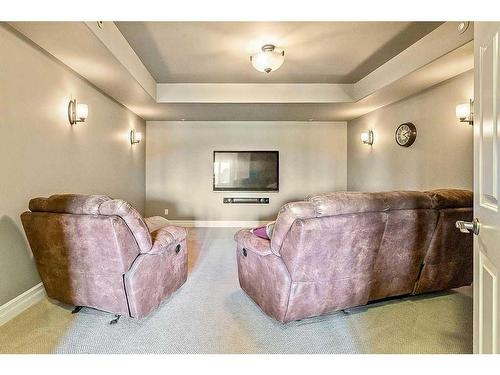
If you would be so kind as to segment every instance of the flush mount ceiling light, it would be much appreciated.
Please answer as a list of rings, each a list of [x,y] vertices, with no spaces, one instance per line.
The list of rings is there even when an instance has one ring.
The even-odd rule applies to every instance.
[[[250,56],[250,60],[254,68],[259,71],[269,73],[276,70],[280,68],[284,61],[284,51],[277,51],[275,46],[271,44],[263,45],[260,52],[254,55]]]
[[[457,27],[458,33],[461,34],[465,33],[465,31],[469,28],[470,22],[466,22],[466,21],[464,22],[459,22],[459,23]]]
[[[68,119],[71,125],[73,125],[79,122],[85,122],[88,116],[88,106],[85,104],[77,103],[77,99],[74,99],[69,101],[68,108]]]

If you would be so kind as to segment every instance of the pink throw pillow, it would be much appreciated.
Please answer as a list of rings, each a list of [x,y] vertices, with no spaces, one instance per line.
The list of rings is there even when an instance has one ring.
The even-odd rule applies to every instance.
[[[251,230],[253,234],[261,238],[269,240],[271,239],[273,230],[274,228],[275,222],[271,222],[264,226],[258,227]]]

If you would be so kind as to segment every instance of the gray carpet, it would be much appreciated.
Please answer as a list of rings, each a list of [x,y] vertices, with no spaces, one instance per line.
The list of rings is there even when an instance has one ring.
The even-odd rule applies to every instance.
[[[152,315],[142,320],[122,318],[117,325],[109,326],[112,315],[91,309],[84,309],[75,316],[70,316],[68,308],[45,301],[0,328],[0,352],[100,353],[472,353],[472,300],[469,288],[429,295],[390,300],[325,316],[282,325],[269,318],[239,289],[236,270],[235,247],[233,240],[234,228],[199,228],[189,230],[190,274],[187,283]]]

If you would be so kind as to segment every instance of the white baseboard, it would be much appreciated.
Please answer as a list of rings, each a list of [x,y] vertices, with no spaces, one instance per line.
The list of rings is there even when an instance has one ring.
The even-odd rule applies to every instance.
[[[0,326],[4,324],[24,311],[36,303],[42,300],[46,295],[45,290],[41,282],[30,289],[6,303],[0,307]]]
[[[270,221],[213,221],[191,220],[168,220],[171,224],[183,227],[224,227],[245,228],[249,228],[261,226],[265,225]]]

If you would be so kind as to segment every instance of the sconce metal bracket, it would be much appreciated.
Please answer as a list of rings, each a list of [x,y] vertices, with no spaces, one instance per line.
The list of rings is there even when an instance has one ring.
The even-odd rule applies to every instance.
[[[71,99],[68,105],[68,119],[71,125],[73,125],[77,123],[76,113],[77,103],[76,99]]]

